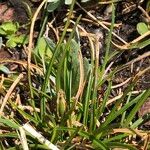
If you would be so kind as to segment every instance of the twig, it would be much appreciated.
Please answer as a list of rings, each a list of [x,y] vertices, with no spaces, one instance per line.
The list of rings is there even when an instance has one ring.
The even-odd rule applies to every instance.
[[[31,65],[31,57],[32,51],[33,39],[33,35],[35,23],[37,17],[41,9],[46,2],[48,0],[43,0],[42,2],[37,9],[32,19],[30,30],[29,39],[29,44],[27,50],[28,48],[28,78],[30,89],[31,97],[33,97],[32,89],[31,78],[31,69],[30,71]]]
[[[144,74],[150,70],[150,66],[138,72],[134,77],[132,81],[133,82],[137,82],[138,79]]]
[[[49,28],[51,28],[54,33],[56,37],[56,40],[59,41],[59,35],[57,29],[55,29],[51,23],[48,23]]]
[[[120,93],[120,94],[113,98],[108,100],[106,104],[106,106],[107,106],[114,102],[122,97],[123,93]],[[143,91],[132,91],[131,94],[138,94],[142,92]]]
[[[130,78],[128,78],[128,79],[121,83],[113,86],[110,88],[114,89],[122,86],[127,83],[132,79]]]
[[[112,103],[121,98],[123,94],[122,92],[121,94],[120,94],[117,96],[111,99],[106,102],[106,106],[107,106]]]
[[[30,112],[34,112],[36,109],[36,112],[40,112],[40,109],[38,108],[34,108],[31,106],[18,105],[18,108],[22,110],[29,110]]]
[[[118,128],[118,129],[113,129],[112,132],[114,135],[115,133],[127,133],[127,134],[137,134],[138,136],[142,137],[142,138],[146,136],[146,138],[148,133],[141,130],[135,129],[135,130],[132,129],[132,130],[128,129],[128,128]],[[133,132],[134,131],[134,132]]]
[[[134,40],[129,43],[133,44],[140,41],[141,40],[146,37],[150,35],[150,31],[147,31],[147,32],[140,36]]]
[[[21,65],[22,65],[27,68],[27,61],[16,60],[6,59],[0,59],[0,63],[15,63]],[[42,69],[39,67],[33,64],[30,64],[30,66],[33,70],[34,69],[41,74],[43,74],[43,69]]]
[[[3,102],[0,109],[0,116],[1,116],[3,111],[8,99],[9,99],[11,94],[16,86],[23,77],[23,74],[20,74],[17,78],[13,83],[9,89],[7,93],[4,98]]]
[[[98,26],[99,26],[99,23],[95,22],[94,22],[91,20],[86,18],[82,18],[81,20],[95,25]],[[111,26],[111,23],[105,21],[101,21],[104,25]],[[116,23],[115,22],[114,27],[118,28],[117,27],[121,26],[121,23]]]
[[[77,1],[76,3],[88,16],[95,21],[101,26],[108,31],[110,31],[110,29],[106,26],[94,16],[83,8]],[[115,33],[113,32],[111,33],[123,43],[125,44],[129,44],[125,41]]]
[[[109,4],[121,1],[123,0],[110,0],[112,1],[102,2],[97,2],[100,4]]]
[[[106,69],[102,77],[102,79],[104,79],[110,69],[114,63],[115,62],[111,62]]]
[[[150,139],[150,135],[149,134],[145,137],[147,138],[144,140],[144,145],[143,150],[148,150],[149,143]]]
[[[150,17],[148,13],[140,6],[138,6],[138,7],[147,18],[148,20],[149,23],[150,21]]]
[[[126,68],[127,67],[132,64],[145,58],[150,56],[150,51],[147,52],[141,55],[127,63],[117,70],[117,72],[122,70]]]

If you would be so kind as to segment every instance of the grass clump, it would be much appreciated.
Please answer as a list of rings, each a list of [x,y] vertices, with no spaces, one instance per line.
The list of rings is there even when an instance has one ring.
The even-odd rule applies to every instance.
[[[106,40],[105,53],[102,65],[100,65],[100,37],[97,35],[85,33],[89,40],[90,46],[90,59],[83,57],[81,49],[81,29],[79,23],[82,17],[83,16],[78,17],[75,23],[72,19],[74,5],[75,1],[73,1],[69,9],[69,13],[66,18],[64,27],[59,40],[55,42],[45,34],[43,34],[45,26],[44,21],[38,38],[34,48],[32,47],[33,41],[34,16],[31,26],[28,50],[28,64],[21,62],[28,70],[22,74],[21,78],[27,76],[28,82],[29,84],[20,79],[14,86],[9,86],[14,84],[17,79],[19,72],[11,76],[12,78],[2,78],[1,87],[5,99],[7,103],[1,111],[0,123],[1,127],[0,142],[1,149],[58,149],[100,149],[105,150],[118,148],[135,150],[142,148],[148,148],[148,132],[139,130],[140,125],[144,122],[144,119],[136,116],[138,111],[150,95],[150,90],[148,89],[141,92],[137,95],[134,95],[133,90],[136,83],[139,77],[149,70],[149,67],[141,71],[131,78],[130,83],[119,96],[111,100],[111,95],[113,91],[113,82],[115,75],[124,66],[113,68],[111,68],[111,60],[120,52],[118,51],[112,52],[112,39],[115,20],[115,6],[112,2],[112,14],[111,25]],[[17,85],[21,91],[27,90],[28,92],[24,100],[20,98],[19,94],[13,92],[13,91]],[[10,91],[10,94],[5,95],[6,91]],[[15,98],[17,102],[13,102]],[[19,101],[22,100],[22,105]],[[71,27],[71,32],[69,32]]]

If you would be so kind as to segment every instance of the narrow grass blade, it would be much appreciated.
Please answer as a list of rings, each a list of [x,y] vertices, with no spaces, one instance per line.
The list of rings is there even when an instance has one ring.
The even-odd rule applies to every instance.
[[[112,114],[112,111],[111,113],[108,117],[107,119],[106,117],[106,120],[99,128],[94,131],[94,134],[99,135],[102,131],[103,127],[105,127],[109,126],[110,123],[120,115],[124,112],[130,107],[136,103],[140,100],[142,96],[145,92],[142,93],[127,104],[123,106],[120,110],[116,111],[115,112],[116,108],[114,105],[115,108],[112,109],[114,109]]]
[[[113,3],[111,4],[112,6],[112,17],[110,30],[107,38],[106,49],[105,55],[104,58],[104,62],[102,66],[101,74],[101,78],[99,82],[101,82],[101,81],[103,78],[104,72],[107,64],[109,60],[109,55],[111,42],[113,29],[114,28],[115,16],[115,7]]]
[[[101,105],[99,110],[97,114],[98,116],[99,114],[99,118],[103,112],[104,112],[107,100],[108,100],[111,90],[112,82],[109,82],[106,92],[104,94],[104,99],[102,100],[102,104],[99,105]]]
[[[14,103],[10,101],[11,105],[17,110],[18,110],[18,111],[24,118],[34,122],[36,124],[38,124],[38,121],[35,119],[36,118],[30,115],[24,111],[18,108]]]
[[[116,148],[120,149],[120,148],[132,150],[138,150],[138,149],[131,145],[123,143],[117,142],[110,142],[106,144],[110,147],[108,148]]]
[[[6,124],[5,125],[10,127],[14,129],[18,129],[19,127],[19,125],[18,125],[13,121],[12,120],[0,117],[0,123]]]
[[[124,126],[128,126],[134,117],[137,112],[140,108],[150,95],[150,89],[148,90],[146,90],[139,100],[130,113],[127,118],[125,122],[124,121]]]
[[[107,146],[107,143],[115,141],[120,141],[124,139],[130,135],[128,134],[122,134],[118,135],[114,135],[114,136],[104,140],[104,142]]]
[[[55,49],[55,51],[49,63],[48,68],[46,72],[45,78],[44,82],[42,86],[42,92],[46,93],[46,91],[48,84],[49,79],[51,71],[52,71],[52,67],[55,60],[56,56],[60,49],[61,44],[63,41],[65,37],[67,30],[68,27],[70,23],[70,19],[72,15],[74,5],[75,1],[76,0],[73,0],[69,13],[68,19],[65,26],[64,30],[62,34],[62,36],[60,40]],[[45,100],[46,101],[45,97],[42,97],[41,102],[41,120],[42,122],[45,116],[46,110],[46,106],[45,102],[46,104]]]
[[[90,71],[89,75],[88,86],[87,84],[86,94],[84,102],[83,111],[83,123],[86,127],[87,125],[89,114],[89,110],[90,98],[92,86],[92,81],[93,83],[92,78],[92,71]]]

